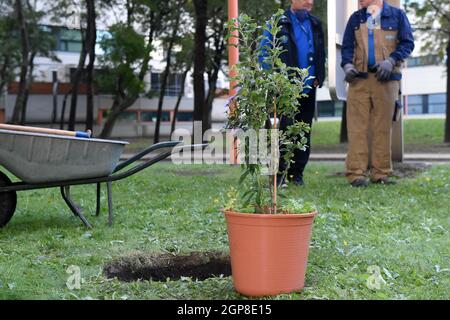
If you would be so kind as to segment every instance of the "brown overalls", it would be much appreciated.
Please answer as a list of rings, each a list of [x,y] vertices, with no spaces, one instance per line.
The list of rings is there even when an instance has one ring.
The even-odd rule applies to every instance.
[[[370,164],[370,179],[375,181],[388,176],[392,173],[391,152],[391,141],[392,121],[395,108],[395,102],[398,98],[400,81],[381,82],[377,80],[374,73],[368,73],[368,27],[366,22],[361,22],[359,28],[355,28],[355,53],[353,62],[357,70],[368,74],[368,78],[356,78],[349,86],[347,105],[347,122],[349,143],[346,164],[346,176],[350,183],[359,178],[363,177]],[[397,43],[397,30],[374,29],[374,43],[376,63],[379,63],[386,59],[395,51]],[[401,73],[400,64],[394,67],[393,73]]]

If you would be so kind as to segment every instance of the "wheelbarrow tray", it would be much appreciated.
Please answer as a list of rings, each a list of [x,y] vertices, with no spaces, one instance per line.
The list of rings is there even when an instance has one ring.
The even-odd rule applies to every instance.
[[[55,135],[4,130],[0,130],[0,165],[26,183],[33,184],[102,177],[109,176],[115,169],[125,146],[129,142],[98,139],[90,139]]]
[[[117,164],[123,149],[127,142],[94,139],[70,138],[45,134],[32,134],[20,132],[0,130],[0,166],[3,166],[24,181],[13,182],[4,174],[0,171],[0,228],[6,225],[14,214],[17,201],[17,192],[21,191],[43,189],[59,187],[62,197],[74,215],[81,219],[87,227],[92,227],[81,211],[80,207],[72,200],[69,189],[73,186],[97,184],[96,201],[96,216],[100,215],[101,184],[105,183],[107,187],[108,211],[108,223],[112,226],[113,218],[112,183],[129,177],[171,156],[176,148],[179,152],[185,149],[206,148],[207,144],[179,146],[182,141],[170,141],[160,142],[150,146],[126,160]],[[142,158],[147,155],[151,155],[146,159]],[[94,169],[90,169],[91,165]]]

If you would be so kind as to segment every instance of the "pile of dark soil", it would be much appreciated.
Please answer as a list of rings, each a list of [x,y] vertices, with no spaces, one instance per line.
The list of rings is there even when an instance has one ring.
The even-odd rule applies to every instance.
[[[394,171],[392,176],[401,179],[408,178],[412,178],[416,177],[420,173],[425,171],[431,167],[431,164],[425,163],[394,163],[393,166]],[[331,175],[333,176],[337,176],[341,177],[345,176],[345,172],[338,172]]]
[[[431,168],[431,164],[423,163],[394,163],[394,171],[393,176],[399,178],[414,178],[414,177],[430,168]]]

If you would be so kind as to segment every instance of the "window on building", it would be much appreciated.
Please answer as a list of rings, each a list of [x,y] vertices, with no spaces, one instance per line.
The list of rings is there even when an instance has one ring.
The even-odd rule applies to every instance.
[[[143,111],[145,112],[141,112],[141,122],[156,122],[157,120],[157,111]],[[163,111],[162,113],[161,120],[162,122],[166,122],[170,121],[170,112],[166,111]]]
[[[82,46],[82,40],[80,30],[75,29],[61,28],[56,29],[57,42],[57,46],[56,51],[72,52],[81,52]]]
[[[137,112],[133,110],[126,110],[128,111],[121,112],[118,117],[117,120],[120,121],[137,121]],[[111,110],[107,109],[109,110],[103,110],[102,112],[102,116],[105,120],[107,118]]]
[[[335,112],[334,116],[338,117],[342,117],[344,106],[344,102],[342,101],[335,101],[334,106],[335,104]]]
[[[137,121],[137,112],[135,111],[126,111],[121,113],[120,113],[118,117],[118,121]]]
[[[182,87],[182,74],[170,74],[169,76],[168,83],[166,89],[165,95],[168,96],[178,96],[181,91]],[[151,87],[152,91],[157,92],[161,91],[161,82],[162,74],[160,73],[151,73]]]
[[[441,113],[445,113],[446,109],[446,94],[444,93],[442,94],[435,94],[429,95],[428,99],[428,103],[429,113],[439,114]]]
[[[417,57],[407,59],[407,66],[410,67],[417,67],[422,66],[435,65],[439,64],[440,61],[438,56],[436,55],[429,55],[425,56]]]
[[[183,112],[178,112],[176,117],[177,121],[182,122],[192,122],[193,120],[193,112],[187,112],[181,111]]]
[[[318,115],[321,117],[330,117],[335,116],[335,106],[334,101],[319,101],[318,104]]]
[[[343,102],[341,101],[318,101],[318,116],[321,117],[338,117],[342,116],[343,106]]]
[[[82,39],[81,34],[79,29],[70,29],[66,27],[55,26],[41,25],[40,28],[44,31],[52,34],[55,40],[55,44],[54,51],[70,52],[74,52],[78,53],[81,52],[82,46]],[[97,29],[96,50],[97,54],[102,54],[103,52],[100,45],[100,41],[105,37],[111,36],[108,31]]]
[[[409,114],[422,114],[424,113],[424,109],[423,96],[421,95],[411,95],[407,97],[408,113]]]

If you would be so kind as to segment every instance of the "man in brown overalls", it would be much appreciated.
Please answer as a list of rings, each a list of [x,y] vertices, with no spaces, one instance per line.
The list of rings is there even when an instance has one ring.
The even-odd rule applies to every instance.
[[[342,51],[342,63],[349,86],[347,105],[347,122],[349,143],[346,164],[346,176],[350,184],[355,187],[364,187],[369,184],[365,176],[366,169],[370,169],[370,180],[375,183],[392,184],[388,177],[392,173],[391,150],[391,136],[393,115],[396,107],[395,103],[399,95],[401,75],[401,64],[410,55],[414,48],[414,41],[410,24],[404,12],[381,0],[359,0],[361,10],[356,11],[350,18],[344,35]],[[369,134],[371,143],[369,147]]]

